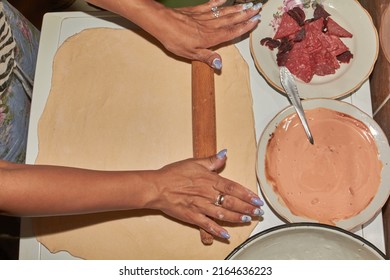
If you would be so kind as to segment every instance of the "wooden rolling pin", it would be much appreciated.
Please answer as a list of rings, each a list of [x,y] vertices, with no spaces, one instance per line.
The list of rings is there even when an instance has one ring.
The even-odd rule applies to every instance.
[[[215,99],[214,70],[205,63],[197,61],[192,61],[192,122],[193,144],[193,153],[195,158],[201,158],[216,154],[216,122]],[[200,233],[201,241],[206,245],[211,245],[213,242],[213,236],[201,228]]]

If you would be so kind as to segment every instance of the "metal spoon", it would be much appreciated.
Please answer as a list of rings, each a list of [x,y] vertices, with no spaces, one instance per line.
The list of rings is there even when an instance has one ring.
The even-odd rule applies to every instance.
[[[280,70],[280,77],[281,83],[284,89],[285,90],[290,101],[294,107],[299,117],[304,128],[306,134],[310,143],[314,145],[314,140],[307,122],[303,108],[301,102],[299,95],[299,94],[294,78],[289,70],[285,67],[281,67]]]

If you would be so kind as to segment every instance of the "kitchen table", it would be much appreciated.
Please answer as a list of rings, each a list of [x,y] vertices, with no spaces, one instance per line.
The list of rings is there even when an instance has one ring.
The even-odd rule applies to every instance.
[[[39,119],[44,109],[49,93],[52,62],[57,49],[66,38],[86,28],[102,27],[121,28],[135,28],[129,22],[117,16],[107,12],[66,12],[62,13],[52,13],[46,14],[43,21],[36,73],[34,90],[31,111],[26,162],[30,164],[34,164],[38,151],[38,141],[37,128]],[[287,98],[270,87],[257,70],[251,57],[249,45],[249,37],[245,37],[235,43],[237,47],[248,64],[250,71],[250,79],[253,103],[256,136],[258,140],[267,123],[282,109],[289,105]],[[32,220],[23,217],[22,222],[19,259],[75,259],[70,254],[63,252],[52,254],[40,243],[35,238],[32,229]],[[373,219],[354,232],[363,237],[375,245],[381,251],[385,252],[382,217],[379,212]],[[367,113],[372,114],[371,107],[370,86],[367,80],[356,93],[342,99],[355,105]],[[271,209],[265,204],[264,209],[264,220],[259,223],[252,234],[257,233],[268,228],[285,223],[274,215]]]

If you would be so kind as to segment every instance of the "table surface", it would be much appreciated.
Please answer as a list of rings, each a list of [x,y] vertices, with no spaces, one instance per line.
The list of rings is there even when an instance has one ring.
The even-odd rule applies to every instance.
[[[52,63],[56,50],[66,38],[86,28],[100,27],[123,28],[129,28],[133,27],[130,23],[115,15],[105,12],[88,13],[82,12],[66,12],[64,13],[50,13],[45,15],[41,33],[41,38],[36,71],[35,82],[31,111],[27,150],[26,163],[34,164],[38,151],[38,137],[37,132],[38,122],[43,110],[50,91],[51,69]],[[270,87],[257,70],[250,53],[249,39],[248,36],[235,44],[248,64],[250,72],[251,86],[255,123],[256,136],[258,140],[261,133],[270,120],[283,108],[289,105],[287,98]],[[23,217],[22,221],[19,259],[75,259],[70,254],[63,252],[52,254],[40,243],[36,239],[33,234],[31,220]],[[385,252],[383,229],[382,214],[380,213],[370,221],[358,229],[354,233],[365,238],[383,252]],[[342,100],[353,104],[372,116],[371,106],[370,86],[367,80],[358,91]],[[265,212],[263,221],[258,224],[252,235],[272,227],[285,223],[274,215],[271,209],[266,204],[263,208]]]

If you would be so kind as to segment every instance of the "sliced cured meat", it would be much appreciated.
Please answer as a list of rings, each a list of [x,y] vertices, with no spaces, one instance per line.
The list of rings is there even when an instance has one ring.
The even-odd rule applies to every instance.
[[[353,55],[349,50],[337,56],[337,60],[341,63],[349,63],[352,58],[353,58]]]
[[[331,18],[328,18],[326,24],[327,29],[327,33],[330,35],[334,35],[338,37],[351,38],[354,36],[348,31],[342,27],[336,22]]]
[[[285,37],[280,40],[281,44],[278,49],[277,58],[277,62],[278,66],[285,66],[289,55],[289,52],[293,47],[294,46],[292,42],[287,39],[287,37]]]
[[[324,18],[324,19],[329,17],[330,15],[323,7],[322,5],[316,5],[315,10],[314,8],[313,18],[316,19],[320,18]]]
[[[278,66],[286,66],[291,72],[291,73],[304,82],[309,83],[314,75],[323,76],[335,73],[340,67],[340,63],[348,63],[353,56],[349,49],[339,37],[352,37],[352,34],[343,28],[330,18],[330,14],[326,12],[322,6],[317,5],[315,9],[315,13],[313,18],[305,20],[305,13],[301,8],[295,7],[282,15],[280,25],[273,38],[268,37],[261,40],[261,44],[272,50],[277,48],[278,52],[276,58]]]
[[[319,19],[311,21],[307,21],[305,24],[305,28],[306,32],[318,33],[322,33],[324,28],[324,20],[321,18],[319,18]]]
[[[297,7],[294,7],[294,8],[288,11],[287,13],[301,26],[304,24],[306,17],[306,16],[304,12],[301,8]]]
[[[336,57],[336,56],[349,50],[347,46],[343,43],[339,37],[333,35],[327,36],[329,35],[322,34],[319,38],[323,45],[323,47],[333,55]]]
[[[301,27],[299,25],[288,13],[284,13],[282,16],[280,25],[274,37],[274,39],[280,39],[284,37],[289,36],[296,33],[296,32],[300,30]]]
[[[311,55],[312,69],[315,75],[322,76],[323,76],[336,73],[336,69],[340,68],[339,64],[335,56],[334,57],[331,53],[324,49],[321,50],[321,51],[314,53]]]
[[[300,51],[302,50],[298,48],[293,48],[289,53],[285,66],[289,69],[291,73],[301,80],[307,83],[310,82],[314,74],[313,69],[312,71],[311,57],[308,53]]]
[[[295,35],[293,39],[294,42],[299,42],[303,40],[305,38],[306,34],[306,30],[303,28],[301,28]]]
[[[271,37],[267,37],[265,38],[260,41],[261,45],[266,46],[271,50],[272,50],[279,47],[281,44],[282,43],[278,40],[272,39]]]
[[[295,44],[294,47],[303,49],[301,51],[303,52],[312,53],[316,52],[323,48],[323,45],[319,39],[319,34],[318,34],[311,32],[306,32],[306,35],[304,39],[300,42]]]
[[[289,57],[289,53],[287,52],[279,52],[277,55],[276,60],[277,58],[277,65],[281,67],[282,66],[286,66],[286,63]],[[291,73],[291,70],[290,71]]]

